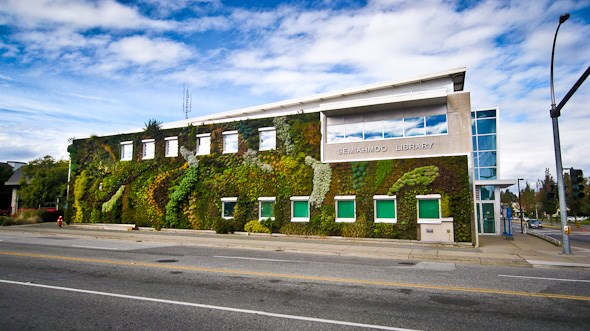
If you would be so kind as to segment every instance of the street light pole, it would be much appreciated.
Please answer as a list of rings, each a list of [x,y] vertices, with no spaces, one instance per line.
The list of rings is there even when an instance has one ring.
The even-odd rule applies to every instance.
[[[525,179],[523,178],[518,178],[517,181],[518,192],[519,206],[520,213],[521,227],[521,233],[524,233],[523,226],[523,211],[521,199],[520,181]]]
[[[559,29],[562,24],[570,18],[569,12],[560,16],[559,23],[556,30],[553,42],[551,57],[550,77],[551,107],[550,114],[552,119],[554,142],[556,164],[557,180],[559,204],[562,229],[562,240],[563,254],[571,254],[569,239],[569,236],[565,230],[567,226],[567,209],[565,195],[565,188],[563,180],[563,170],[561,154],[558,119],[561,111],[557,111],[556,106],[554,90],[553,67],[554,69],[554,56],[556,40]]]

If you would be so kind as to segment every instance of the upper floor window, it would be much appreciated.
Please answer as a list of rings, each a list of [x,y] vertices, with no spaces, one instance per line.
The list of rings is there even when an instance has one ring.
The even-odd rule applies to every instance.
[[[124,161],[132,160],[133,150],[133,142],[131,141],[127,141],[125,142],[121,142],[121,160]]]
[[[416,137],[423,136],[448,134],[448,124],[446,114],[437,114],[439,115],[420,116],[395,119],[390,119],[375,121],[359,122],[351,121],[351,123],[339,124],[327,124],[327,143],[340,143],[347,142],[376,140],[396,138]]]
[[[260,140],[259,145],[259,150],[262,151],[271,150],[276,149],[276,131],[274,127],[269,127],[265,128],[260,128],[259,131],[259,136]]]
[[[238,131],[225,131],[227,132],[223,132],[223,153],[234,153],[238,152]]]
[[[153,139],[145,139],[147,140],[142,140],[143,148],[143,150],[142,159],[153,159],[155,155],[155,140]]]
[[[205,133],[207,134],[201,134],[197,135],[197,147],[196,154],[199,155],[206,155],[210,154],[210,146],[211,140],[210,133]]]
[[[165,139],[165,156],[168,157],[177,157],[178,155],[178,137],[168,137],[166,138]]]

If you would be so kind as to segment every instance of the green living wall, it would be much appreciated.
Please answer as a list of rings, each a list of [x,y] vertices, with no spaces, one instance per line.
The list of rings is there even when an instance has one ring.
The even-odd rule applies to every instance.
[[[260,119],[168,130],[161,130],[158,125],[148,125],[144,131],[139,133],[75,140],[69,147],[72,162],[69,204],[66,219],[71,222],[112,223],[128,223],[157,228],[213,229],[220,233],[257,229],[288,234],[307,235],[338,235],[354,237],[417,239],[417,195],[441,194],[442,217],[454,217],[455,241],[472,241],[472,203],[470,191],[467,156],[460,156],[323,164],[319,162],[321,135],[318,113],[265,119]],[[389,194],[397,195],[397,224],[374,223],[373,208],[373,195]],[[356,195],[356,223],[335,223],[335,197],[342,195]],[[310,196],[310,223],[291,223],[291,196]],[[261,226],[246,223],[258,219],[258,197],[275,197],[274,220],[263,221]],[[269,151],[258,151],[260,127],[276,127],[277,149]],[[222,154],[222,132],[236,130],[240,133],[238,153]],[[211,154],[204,156],[195,156],[196,134],[211,133]],[[227,220],[221,217],[221,197],[238,197],[233,219]],[[179,157],[165,157],[165,137],[177,136],[181,147]],[[142,139],[156,139],[155,159],[142,160]],[[134,141],[133,161],[120,161],[120,145],[121,141]]]

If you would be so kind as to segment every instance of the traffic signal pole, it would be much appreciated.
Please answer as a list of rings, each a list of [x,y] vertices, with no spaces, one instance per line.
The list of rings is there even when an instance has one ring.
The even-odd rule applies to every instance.
[[[560,115],[556,110],[556,106],[554,90],[553,67],[554,69],[554,56],[556,40],[560,26],[570,17],[569,13],[560,16],[559,22],[554,37],[551,56],[550,77],[551,106],[550,113],[552,120],[555,153],[557,178],[557,183],[559,203],[561,221],[562,231],[562,240],[563,254],[571,254],[568,231],[566,231],[567,227],[567,209],[565,195],[565,187],[563,179],[563,170],[561,154],[558,118]]]

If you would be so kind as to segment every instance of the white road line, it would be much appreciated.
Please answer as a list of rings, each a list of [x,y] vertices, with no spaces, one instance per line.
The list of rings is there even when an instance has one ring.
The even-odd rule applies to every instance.
[[[530,279],[549,280],[559,281],[576,282],[585,282],[590,283],[590,280],[586,280],[566,279],[554,278],[536,277],[528,276],[508,275],[497,275],[500,277],[520,278]]]
[[[358,327],[385,330],[406,331],[411,331],[411,329],[398,328],[386,326],[349,322],[301,316],[273,313],[260,311],[234,308],[186,302],[153,298],[127,295],[105,292],[78,289],[47,285],[24,282],[20,282],[7,280],[0,280],[0,283],[27,286],[58,290],[81,293],[136,300],[161,303],[186,306],[201,308],[218,310],[257,315],[296,320],[300,320],[314,322],[339,325]]]
[[[306,261],[287,260],[275,259],[255,258],[244,257],[228,256],[214,256],[212,257],[219,258],[233,259],[250,260],[260,261],[275,262],[280,262],[299,263],[306,263]]]
[[[106,250],[120,250],[117,248],[104,247],[92,246],[74,245],[73,245],[70,247],[83,248],[95,249]]]

